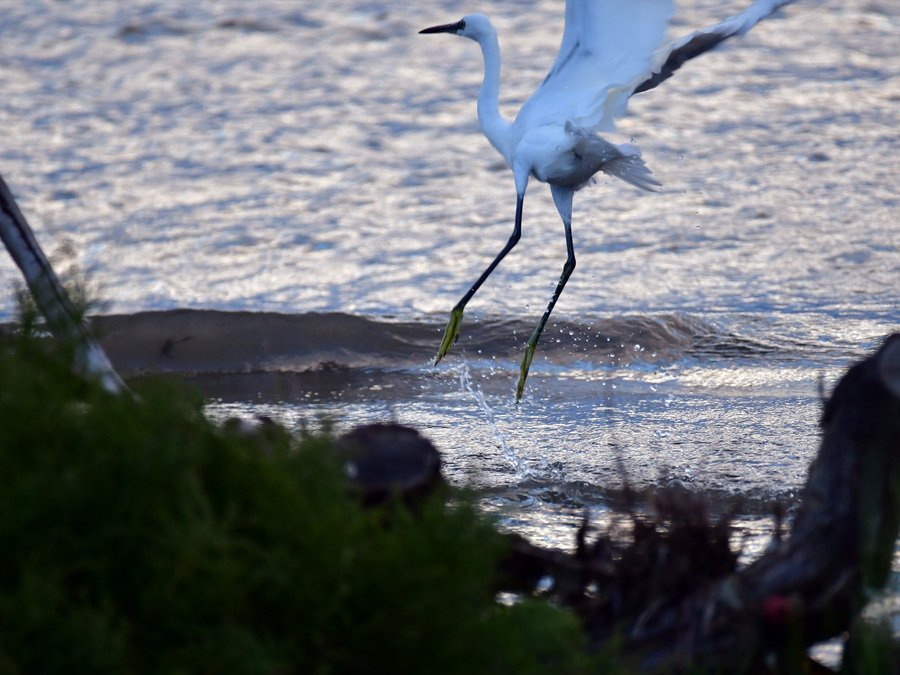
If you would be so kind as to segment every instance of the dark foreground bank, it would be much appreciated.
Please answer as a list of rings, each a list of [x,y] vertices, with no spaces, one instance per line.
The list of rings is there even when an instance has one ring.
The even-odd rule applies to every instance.
[[[701,500],[672,493],[657,494],[649,509],[626,503],[626,528],[595,534],[583,527],[575,556],[541,549],[502,535],[459,494],[433,475],[438,463],[424,461],[424,482],[393,441],[380,445],[363,433],[349,440],[292,435],[275,424],[215,426],[202,416],[200,400],[172,386],[142,380],[136,395],[115,395],[72,373],[68,359],[26,333],[5,339],[0,355],[0,462],[4,484],[0,499],[0,672],[260,672],[526,672],[739,671],[791,670],[804,662],[806,646],[848,630],[873,590],[885,584],[896,537],[900,498],[900,336],[848,372],[825,407],[823,445],[813,466],[793,531],[756,562],[739,570],[727,540],[728,521],[711,519]],[[871,631],[854,632],[846,672],[889,672],[891,651],[884,644],[871,648]],[[368,499],[365,481],[386,467],[388,488]]]

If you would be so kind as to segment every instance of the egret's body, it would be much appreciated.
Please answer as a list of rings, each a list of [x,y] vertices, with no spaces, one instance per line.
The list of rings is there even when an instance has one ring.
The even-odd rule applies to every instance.
[[[482,49],[485,75],[478,96],[477,116],[482,131],[513,172],[517,201],[514,229],[506,245],[454,308],[436,358],[439,362],[457,339],[464,308],[473,295],[520,238],[524,196],[530,177],[548,184],[565,229],[567,257],[558,285],[544,314],[526,344],[515,397],[519,401],[537,343],[556,302],[576,264],[571,226],[573,195],[599,172],[615,176],[642,190],[657,190],[659,186],[634,146],[609,143],[597,133],[613,129],[615,117],[624,114],[630,96],[653,88],[672,75],[684,62],[712,48],[729,37],[743,33],[790,0],[758,0],[744,12],[666,46],[661,46],[674,8],[674,0],[566,0],[566,26],[558,57],[544,81],[523,105],[512,123],[499,113],[500,49],[496,32],[486,15],[470,14],[458,22],[426,29],[421,33],[453,33],[476,41]]]

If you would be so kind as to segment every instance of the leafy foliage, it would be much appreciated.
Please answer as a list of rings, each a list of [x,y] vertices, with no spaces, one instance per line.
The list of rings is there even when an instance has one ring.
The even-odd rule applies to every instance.
[[[51,353],[26,331],[0,344],[0,673],[263,673],[472,672],[513,673],[580,672],[592,666],[578,622],[567,612],[533,600],[507,607],[495,601],[492,585],[502,543],[492,526],[461,496],[436,495],[415,515],[398,506],[365,510],[353,499],[327,437],[295,436],[276,426],[253,435],[213,425],[203,415],[200,400],[166,383],[143,383],[136,397],[114,396],[72,374],[63,355]]]

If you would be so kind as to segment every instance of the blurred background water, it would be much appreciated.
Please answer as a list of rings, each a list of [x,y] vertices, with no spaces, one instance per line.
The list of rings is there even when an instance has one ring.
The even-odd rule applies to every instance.
[[[450,36],[419,36],[417,30],[479,10],[492,16],[500,34],[504,61],[501,107],[510,118],[555,58],[562,29],[562,0],[380,2],[339,0],[329,3],[144,0],[41,0],[0,6],[0,168],[45,248],[80,266],[99,290],[110,348],[126,375],[168,369],[192,380],[207,394],[213,417],[270,415],[296,428],[332,419],[339,428],[387,418],[415,425],[441,448],[451,480],[484,489],[486,506],[504,512],[507,524],[544,543],[568,547],[585,508],[600,518],[607,494],[623,485],[679,484],[749,501],[738,527],[760,546],[768,530],[765,502],[795,499],[817,445],[821,382],[827,390],[846,366],[900,327],[900,236],[897,188],[900,171],[900,6],[892,0],[802,0],[719,50],[690,63],[660,88],[635,97],[613,140],[636,142],[665,190],[648,195],[607,177],[576,195],[574,231],[578,265],[539,347],[522,405],[512,403],[521,346],[549,300],[565,257],[564,236],[547,189],[536,182],[527,193],[523,239],[469,305],[460,342],[438,369],[430,366],[449,310],[505,242],[511,230],[515,196],[510,173],[477,129],[474,98],[482,76],[478,47]],[[719,20],[746,3],[684,0],[672,25],[673,37]],[[0,320],[13,320],[14,265],[0,258]]]

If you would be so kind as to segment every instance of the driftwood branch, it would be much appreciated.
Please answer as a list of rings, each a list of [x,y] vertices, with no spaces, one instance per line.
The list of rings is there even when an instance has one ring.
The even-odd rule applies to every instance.
[[[543,577],[553,578],[555,598],[581,615],[595,647],[617,639],[644,669],[666,668],[666,672],[684,672],[700,668],[727,672],[756,671],[765,664],[791,669],[803,659],[808,646],[846,631],[869,599],[887,583],[900,517],[900,334],[894,334],[872,356],[849,368],[824,406],[821,447],[810,471],[789,538],[775,537],[768,551],[754,563],[740,569],[728,541],[728,520],[711,518],[702,498],[680,491],[657,492],[648,518],[632,513],[632,529],[625,541],[611,532],[586,545],[583,527],[574,556],[545,551],[514,537],[503,572],[504,586],[521,592]]]
[[[84,373],[98,378],[106,389],[114,393],[119,393],[128,389],[113,367],[102,348],[93,337],[73,304],[39,244],[4,180],[0,176],[0,238],[22,273],[36,305],[46,320],[49,328],[57,337],[72,345],[75,353],[75,366]]]

